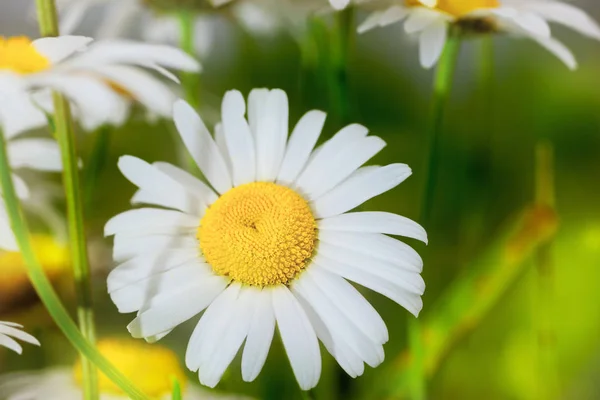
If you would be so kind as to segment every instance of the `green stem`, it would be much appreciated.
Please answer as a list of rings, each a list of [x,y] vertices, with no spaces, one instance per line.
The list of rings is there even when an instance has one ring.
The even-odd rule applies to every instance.
[[[89,216],[94,204],[94,193],[100,176],[104,168],[108,154],[110,139],[111,127],[107,126],[103,126],[96,133],[97,137],[89,159],[85,166],[83,183],[84,181],[84,204],[85,214]]]
[[[53,93],[55,135],[60,146],[63,166],[63,181],[65,188],[70,244],[78,304],[78,316],[79,326],[85,338],[91,343],[95,343],[95,331],[90,272],[83,220],[83,210],[79,182],[78,159],[76,153],[69,102],[59,93]],[[55,0],[36,0],[40,30],[41,36],[59,36],[59,31]],[[89,400],[99,399],[97,370],[93,363],[82,355],[82,364],[84,388],[84,399]]]
[[[347,123],[351,111],[349,95],[349,79],[348,75],[349,65],[352,50],[354,46],[355,32],[354,24],[355,18],[355,12],[354,7],[349,7],[344,10],[340,11],[335,14],[334,25],[331,35],[331,47],[332,59],[328,78],[329,84],[330,100],[332,105],[339,115],[339,118],[342,124]]]
[[[422,210],[421,211],[421,223],[427,226],[431,215],[437,178],[439,157],[440,156],[439,141],[443,125],[447,102],[451,91],[456,63],[461,43],[461,39],[457,34],[451,33],[446,43],[444,51],[439,61],[434,86],[431,127],[429,131],[428,142],[429,155],[426,170],[426,181],[424,189]]]
[[[80,353],[84,355],[96,365],[109,378],[116,384],[131,398],[137,400],[145,400],[148,398],[134,386],[107,360],[102,356],[92,344],[82,335],[59,299],[50,282],[46,276],[34,253],[29,237],[27,225],[22,213],[16,194],[10,171],[10,164],[7,153],[6,144],[3,136],[0,132],[0,183],[4,200],[12,229],[21,251],[28,275],[36,292],[48,311],[50,315],[66,337]]]
[[[193,57],[196,57],[195,44],[195,34],[194,30],[195,18],[195,14],[188,11],[184,11],[179,14],[180,24],[180,48]],[[200,82],[198,73],[184,72],[181,77],[182,84],[184,91],[186,100],[194,109],[198,110],[200,105],[200,90],[199,86]]]
[[[555,312],[553,246],[553,241],[549,241],[538,249],[536,254],[537,300],[534,317],[536,321],[538,346],[537,369],[537,376],[538,398],[547,400],[557,393],[561,393],[560,383],[557,368],[558,363],[556,351],[556,335],[554,322]],[[551,144],[546,142],[540,142],[536,147],[536,203],[540,206],[554,209],[555,205],[554,172],[553,148]]]
[[[440,155],[439,140],[443,124],[446,106],[451,90],[456,64],[461,42],[460,37],[453,32],[447,40],[444,51],[439,61],[434,86],[432,113],[432,124],[429,132],[428,143],[429,152],[426,173],[426,182],[424,187],[423,202],[421,210],[421,224],[427,227],[430,219],[437,180],[438,164]],[[413,360],[409,375],[411,400],[421,400],[426,398],[427,377],[424,365],[424,354],[423,331],[420,321],[412,318],[409,322],[409,346]]]

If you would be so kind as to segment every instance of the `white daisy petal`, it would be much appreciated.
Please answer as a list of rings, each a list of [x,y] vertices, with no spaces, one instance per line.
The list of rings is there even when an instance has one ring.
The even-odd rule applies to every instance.
[[[322,268],[381,294],[391,299],[406,309],[411,313],[417,317],[423,305],[421,295],[407,290],[404,285],[400,286],[397,282],[390,280],[388,276],[383,277],[372,273],[364,268],[361,268],[354,265],[348,265],[325,256],[319,255],[313,262],[315,268]],[[418,281],[415,275],[411,280]]]
[[[256,112],[262,112],[262,115],[258,115],[256,123],[256,130],[254,136],[256,143],[256,160],[257,164],[256,175],[256,180],[261,181],[273,181],[277,178],[285,151],[288,132],[288,120],[289,108],[287,95],[281,90],[276,89],[269,92],[265,99],[266,103]]]
[[[10,141],[7,146],[10,157],[11,167],[16,168],[30,168],[45,171],[61,172],[62,168],[60,149],[57,143],[53,139],[37,138],[27,138]]]
[[[263,117],[270,90],[262,88],[260,89],[253,89],[250,93],[248,97],[248,122],[254,137],[256,139],[258,135],[259,129],[259,122]]]
[[[355,353],[361,357],[368,365],[375,367],[382,363],[384,359],[384,354],[383,347],[379,344],[374,342],[356,327],[347,318],[323,292],[318,286],[312,275],[312,268],[302,273],[302,276],[295,280],[291,287],[293,293],[302,298],[311,305],[314,310],[321,318],[333,336],[337,337],[351,347]]]
[[[313,110],[305,114],[299,121],[295,127],[290,137],[287,148],[277,179],[277,181],[288,185],[295,181],[298,176],[305,166],[325,124],[326,115],[323,111]]]
[[[424,68],[430,68],[437,63],[443,52],[446,42],[448,28],[446,22],[442,20],[443,21],[437,21],[429,26],[420,33],[419,38],[420,62]]]
[[[32,44],[40,54],[47,58],[52,63],[57,63],[67,58],[77,52],[81,52],[87,48],[87,45],[91,43],[93,39],[89,37],[79,36],[62,36],[58,37],[46,37],[38,39],[32,42]]]
[[[152,208],[141,208],[127,211],[117,215],[109,220],[104,227],[104,236],[110,236],[119,233],[141,231],[151,234],[164,232],[161,228],[170,227],[177,229],[192,229],[198,226],[199,221],[196,217],[173,210],[167,210]]]
[[[254,381],[262,369],[267,357],[273,337],[275,328],[275,318],[272,304],[271,291],[267,289],[259,290],[255,289],[257,298],[256,307],[253,313],[242,357],[242,376],[245,382],[250,382]]]
[[[354,212],[323,219],[318,222],[320,230],[348,232],[379,233],[403,236],[419,240],[425,243],[428,242],[426,231],[421,225],[405,217],[396,214],[384,212]]]
[[[223,98],[222,111],[222,122],[229,154],[233,170],[233,180],[234,186],[237,186],[254,181],[256,176],[256,163],[254,142],[250,128],[244,116],[245,112],[245,104],[244,99],[239,91],[228,91]]]
[[[215,297],[225,289],[226,281],[223,277],[213,277],[193,286],[188,290],[180,290],[170,297],[141,313],[129,324],[127,328],[134,338],[141,338],[156,335],[174,327],[186,321],[202,311],[212,302]]]
[[[1,321],[0,322],[0,334],[7,335],[27,343],[39,346],[40,342],[36,338],[29,334],[21,330],[17,329],[18,327],[9,326],[9,325]]]
[[[439,23],[441,21],[445,21],[445,18],[442,13],[422,7],[417,7],[411,11],[404,25],[405,32],[409,34],[420,32],[435,23]]]
[[[219,340],[229,321],[236,301],[239,295],[241,288],[241,284],[233,282],[215,298],[199,321],[194,330],[190,339],[186,353],[186,366],[192,371],[198,371],[208,353],[215,349],[212,344]]]
[[[533,41],[534,40],[553,54],[558,58],[571,70],[577,69],[578,65],[577,61],[572,53],[567,47],[557,40],[550,38],[546,38],[532,37]]]
[[[406,164],[392,164],[384,167],[372,168],[367,167],[359,169],[346,180],[324,195],[311,203],[315,213],[315,217],[319,219],[330,217],[341,214],[358,206],[368,200],[395,187],[401,183],[412,174],[411,170]]]
[[[348,5],[350,2],[350,0],[329,0],[331,4],[334,9],[339,10],[343,9],[348,6]]]
[[[318,343],[316,335],[303,309],[287,287],[281,285],[272,289],[273,306],[277,323],[282,340],[298,383],[303,390],[308,390],[316,386],[319,380],[321,372],[321,357]]]
[[[532,1],[530,0],[522,5],[523,8],[531,11],[539,15],[548,21],[559,23],[582,34],[598,40],[600,40],[600,27],[597,22],[592,19],[586,12],[570,4],[556,1]]]
[[[0,346],[6,347],[7,348],[13,351],[18,354],[22,354],[22,346],[17,342],[13,339],[6,335],[0,333]]]
[[[300,188],[305,195],[310,193],[323,176],[328,176],[335,171],[331,171],[338,166],[338,161],[348,161],[351,155],[338,159],[339,155],[356,149],[356,144],[365,139],[368,133],[368,129],[361,125],[357,124],[352,124],[341,129],[340,131],[313,153],[304,170],[293,185]],[[323,173],[327,170],[327,174]]]
[[[123,261],[143,253],[161,250],[172,249],[182,249],[197,248],[197,242],[193,235],[194,229],[187,232],[165,232],[158,234],[142,236],[138,235],[125,233],[115,235],[113,250],[113,258],[117,261]]]
[[[209,205],[215,202],[218,197],[216,193],[203,182],[188,172],[171,164],[164,162],[156,162],[152,164],[158,169],[180,183],[182,185],[189,191],[195,194],[202,199],[205,204]]]
[[[228,191],[232,186],[232,181],[228,171],[227,165],[204,123],[192,107],[183,100],[179,100],[174,104],[173,118],[179,132],[188,150],[198,166],[206,177],[208,181],[217,192],[222,194]]]

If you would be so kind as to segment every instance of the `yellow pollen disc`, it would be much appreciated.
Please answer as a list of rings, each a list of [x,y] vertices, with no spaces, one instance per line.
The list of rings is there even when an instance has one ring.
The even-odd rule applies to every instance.
[[[26,37],[12,37],[8,38],[0,37],[0,70],[9,70],[21,74],[26,74],[38,72],[46,69],[50,66],[50,62],[46,57],[39,53],[33,45],[30,39]]]
[[[499,0],[420,0],[405,0],[408,6],[422,6],[424,5],[437,10],[442,11],[457,17],[461,17],[476,10],[486,8],[496,8],[500,7]]]
[[[216,273],[230,278],[244,284],[262,287],[280,284],[286,284],[296,277],[306,266],[313,253],[317,236],[316,223],[308,204],[303,198],[292,189],[272,183],[256,182],[237,187],[222,195],[207,211],[200,223],[198,234],[201,249],[207,261]]]
[[[127,339],[106,339],[98,342],[97,346],[100,353],[104,356],[139,389],[152,398],[160,398],[172,392],[172,381],[175,377],[184,390],[186,383],[185,373],[181,368],[177,357],[170,349],[157,345],[149,345],[144,342]],[[126,394],[106,376],[99,371],[99,390],[102,395],[124,395]],[[75,381],[81,386],[83,382],[81,361],[77,361],[74,371]]]

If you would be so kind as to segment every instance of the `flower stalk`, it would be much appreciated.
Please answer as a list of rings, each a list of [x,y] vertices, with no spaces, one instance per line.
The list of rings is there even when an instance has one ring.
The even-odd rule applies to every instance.
[[[195,17],[194,13],[188,11],[184,11],[179,14],[180,26],[180,45],[181,49],[193,57],[196,57],[195,50],[195,35],[194,31]],[[182,84],[184,91],[186,100],[194,109],[198,110],[200,105],[200,100],[199,95],[200,91],[199,86],[199,74],[184,72],[181,77]]]
[[[117,385],[131,398],[135,400],[147,400],[148,398],[142,393],[107,360],[95,348],[81,333],[58,297],[35,255],[30,239],[26,222],[23,216],[11,176],[6,144],[3,135],[0,131],[0,184],[11,226],[22,255],[29,277],[35,290],[54,321],[66,337],[79,352],[92,362],[109,378]]]
[[[69,230],[69,239],[78,305],[78,318],[80,330],[89,343],[95,344],[95,328],[92,295],[91,279],[84,225],[83,205],[79,180],[79,168],[69,102],[61,94],[54,92],[53,97],[55,135],[60,147],[63,167],[63,178],[67,207],[67,215]],[[42,36],[58,36],[59,32],[55,0],[36,0],[40,32]],[[99,399],[97,370],[93,363],[82,354],[82,364],[84,388],[84,399],[94,400]]]

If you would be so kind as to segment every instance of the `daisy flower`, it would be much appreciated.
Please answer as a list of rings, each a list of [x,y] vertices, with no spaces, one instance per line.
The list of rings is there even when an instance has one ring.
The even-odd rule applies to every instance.
[[[385,212],[348,212],[370,199],[395,187],[412,174],[408,165],[361,166],[386,146],[384,141],[359,124],[349,125],[314,150],[327,115],[314,109],[303,116],[288,137],[288,98],[282,90],[253,89],[247,103],[239,91],[226,92],[222,104],[222,122],[216,126],[214,138],[194,110],[182,100],[174,105],[174,120],[185,145],[207,179],[207,183],[164,161],[151,164],[131,156],[122,157],[118,164],[124,176],[139,188],[131,202],[155,206],[130,210],[111,219],[105,227],[105,235],[114,235],[113,257],[119,264],[107,278],[111,298],[121,313],[137,312],[137,316],[127,327],[133,337],[156,342],[180,324],[205,310],[189,341],[186,356],[187,368],[198,372],[200,383],[214,388],[244,342],[241,365],[243,380],[253,382],[263,367],[277,326],[300,388],[307,390],[317,385],[322,367],[318,338],[351,377],[362,375],[365,363],[374,368],[384,360],[383,344],[389,339],[385,322],[349,280],[385,295],[416,315],[420,312],[425,284],[421,277],[422,259],[410,246],[385,234],[428,240],[422,227],[405,217]]]
[[[172,89],[146,70],[153,70],[177,82],[177,78],[166,68],[185,71],[198,71],[200,66],[194,59],[179,49],[173,47],[124,41],[99,41],[92,44],[93,39],[80,36],[61,36],[44,38],[33,41],[25,37],[0,38],[0,93],[6,93],[0,101],[0,113],[4,126],[20,128],[30,120],[40,122],[40,111],[23,101],[13,103],[13,97],[23,98],[25,92],[42,92],[35,99],[43,108],[50,108],[47,101],[50,89],[62,92],[73,104],[75,113],[85,130],[92,130],[104,124],[120,125],[127,119],[129,106],[135,101],[141,103],[149,112],[161,116],[169,116],[175,97]]]
[[[94,37],[101,39],[110,39],[126,37],[137,35],[145,42],[167,44],[176,46],[180,45],[180,22],[176,15],[161,11],[169,1],[120,0],[59,0],[57,5],[61,15],[61,27],[60,31],[64,34],[74,34],[81,26],[86,14],[102,12],[100,22],[94,33]],[[214,21],[199,13],[195,19],[194,28],[195,47],[198,54],[205,55],[212,47],[215,29]],[[202,8],[207,10],[224,5],[232,0],[197,1]],[[159,7],[158,11],[149,7],[154,4]],[[178,2],[170,1],[175,7]]]
[[[359,32],[365,32],[376,27],[386,26],[406,19],[404,26],[406,33],[419,35],[420,61],[423,67],[429,68],[435,64],[441,55],[447,38],[449,26],[453,26],[466,34],[481,33],[502,32],[532,39],[555,55],[571,69],[575,69],[578,63],[568,48],[552,37],[549,22],[561,24],[593,39],[600,40],[600,28],[596,22],[582,10],[570,4],[552,0],[401,0],[397,0],[392,6],[373,13],[359,27]]]
[[[152,398],[170,400],[172,388],[172,379],[176,378],[182,389],[182,397],[187,400],[243,399],[239,397],[217,395],[189,384],[175,354],[165,347],[159,346],[151,346],[130,340],[112,339],[105,339],[98,342],[97,349],[119,370],[126,376],[141,390]],[[31,400],[79,400],[83,399],[81,363],[77,362],[73,367],[59,367],[42,371],[23,372],[6,375],[0,378],[0,392],[6,400],[26,399]],[[100,372],[99,381],[100,400],[123,400],[130,399],[117,386]]]
[[[15,339],[35,345],[39,346],[40,345],[39,341],[32,336],[27,333],[22,331],[23,326],[15,323],[9,322],[0,321],[0,345],[14,351],[19,354],[23,353],[22,352],[22,347]]]

